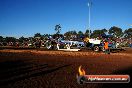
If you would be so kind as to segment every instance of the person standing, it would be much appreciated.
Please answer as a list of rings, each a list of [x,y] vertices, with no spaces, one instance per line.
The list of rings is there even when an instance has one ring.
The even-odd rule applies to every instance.
[[[105,52],[106,54],[110,54],[109,45],[108,41],[106,40],[105,39],[104,46]]]

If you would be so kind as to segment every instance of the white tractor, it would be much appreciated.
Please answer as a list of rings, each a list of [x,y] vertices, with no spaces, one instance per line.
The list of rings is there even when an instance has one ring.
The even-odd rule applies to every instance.
[[[104,49],[102,45],[101,40],[95,39],[84,38],[84,42],[86,47],[89,48],[90,48],[95,51],[97,51],[95,52],[102,50],[100,51],[104,51]]]

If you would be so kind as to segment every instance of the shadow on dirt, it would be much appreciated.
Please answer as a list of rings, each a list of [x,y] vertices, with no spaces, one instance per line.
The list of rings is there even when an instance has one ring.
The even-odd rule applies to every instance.
[[[115,74],[124,75],[129,75],[130,77],[130,82],[128,83],[116,83],[110,84],[112,83],[106,84],[102,84],[104,85],[100,88],[132,88],[132,81],[131,83],[132,77],[132,67],[129,67],[129,68],[116,71],[111,74]]]
[[[28,62],[16,61],[9,61],[7,62],[1,62],[0,65],[0,86],[6,86],[7,84],[14,83],[14,82],[30,78],[30,77],[34,77],[47,74],[58,70],[64,67],[70,66],[71,65],[56,66],[49,66],[48,64],[42,63],[41,64]]]
[[[17,50],[32,50],[37,48],[31,47],[17,47],[13,46],[11,47],[0,47],[0,50],[8,49]]]

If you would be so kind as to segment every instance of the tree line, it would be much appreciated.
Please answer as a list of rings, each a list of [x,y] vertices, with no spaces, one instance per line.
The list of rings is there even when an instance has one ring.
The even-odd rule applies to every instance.
[[[30,40],[35,41],[35,37],[36,39],[37,37],[41,39],[41,40],[45,40],[51,37],[55,39],[57,38],[61,38],[60,37],[66,40],[80,40],[84,37],[89,37],[89,30],[86,30],[84,34],[82,31],[78,31],[78,33],[76,30],[70,31],[68,31],[63,34],[61,34],[61,32],[62,28],[60,24],[58,25],[56,25],[54,31],[55,29],[56,33],[52,35],[50,34],[44,34],[38,33],[34,34],[34,35],[33,37],[29,37],[27,38],[23,37],[23,36],[18,39],[14,37],[5,37],[5,38],[2,36],[0,36],[0,42],[21,42]],[[106,28],[102,29],[98,29],[93,31],[90,31],[90,37],[92,38],[96,38],[102,36],[100,35],[104,35],[108,34],[111,35],[116,38],[123,38],[128,39],[132,38],[132,28],[126,29],[124,32],[121,28],[114,26],[109,29],[104,29]]]

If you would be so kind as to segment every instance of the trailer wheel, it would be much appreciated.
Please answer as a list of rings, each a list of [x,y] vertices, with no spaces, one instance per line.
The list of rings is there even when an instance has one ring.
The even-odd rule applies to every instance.
[[[94,46],[94,51],[97,52],[99,51],[99,46]]]

